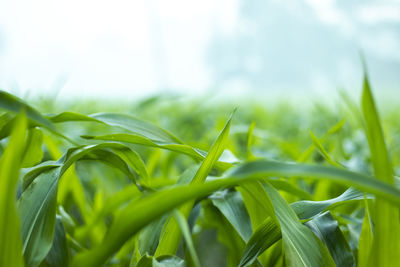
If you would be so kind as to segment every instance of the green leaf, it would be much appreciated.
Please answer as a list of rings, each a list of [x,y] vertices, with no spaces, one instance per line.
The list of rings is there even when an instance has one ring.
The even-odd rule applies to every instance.
[[[241,260],[239,266],[239,267],[243,267],[251,265],[257,258],[262,253],[276,242],[282,238],[281,231],[277,224],[272,218],[273,217],[269,217],[258,227],[250,238],[247,244]]]
[[[259,255],[281,238],[281,231],[277,224],[273,221],[271,217],[268,217],[256,230],[252,235],[246,246],[246,248],[241,261],[241,266],[247,266],[253,263]],[[323,201],[300,201],[290,204],[291,207],[296,214],[301,219],[309,219],[328,209],[356,200],[363,200],[364,198],[363,194],[351,187],[338,197]]]
[[[55,226],[56,214],[57,185],[60,169],[56,168],[43,173],[38,176],[23,193],[18,201],[18,208],[22,223],[21,227],[21,231],[23,242],[23,250],[26,264],[29,266],[38,266],[47,255],[52,245]]]
[[[364,193],[360,192],[360,191],[353,188],[349,188],[349,189],[339,196],[338,197],[322,201],[299,201],[291,204],[292,209],[296,212],[297,216],[301,219],[308,219],[320,213],[328,208],[332,208],[337,205],[344,204],[342,203],[346,201],[359,200],[364,200]]]
[[[114,143],[105,143],[97,145],[81,146],[69,149],[57,162],[46,162],[40,165],[35,168],[31,168],[23,178],[23,184],[25,189],[18,201],[18,208],[22,222],[21,230],[23,242],[23,249],[26,262],[29,266],[37,266],[45,257],[50,250],[53,239],[56,215],[57,191],[58,181],[71,165],[77,161],[86,157],[105,160],[110,164],[126,173],[134,179],[134,175],[123,160],[113,153],[110,149],[118,150],[122,153],[129,153],[128,148],[120,144]]]
[[[196,250],[195,250],[188,223],[184,215],[177,210],[174,210],[174,215],[177,222],[179,226],[184,238],[190,254],[192,262],[194,267],[200,267],[200,262],[197,255]]]
[[[223,152],[227,144],[228,140],[229,132],[231,121],[232,116],[228,121],[216,140],[211,147],[207,155],[194,176],[191,181],[192,185],[193,184],[203,183]],[[158,247],[155,256],[175,254],[178,248],[181,236],[178,224],[174,218],[167,219],[167,221],[164,229],[161,234],[159,246]],[[183,214],[187,219],[194,204],[193,202],[187,203],[178,210]]]
[[[134,134],[108,134],[110,135],[95,136],[91,136],[87,135],[81,136],[82,138],[94,140],[113,141],[127,143],[135,144],[169,150],[175,152],[187,155],[191,157],[196,160],[204,160],[207,154],[205,152],[185,144],[171,143],[158,142],[142,136]],[[232,164],[220,161],[215,163],[215,168],[223,171],[231,167]]]
[[[24,168],[33,166],[41,162],[41,161],[43,157],[43,151],[41,147],[42,145],[43,135],[41,130],[37,129],[32,129],[28,131],[27,145],[25,149],[24,154],[22,166]]]
[[[39,125],[44,127],[50,130],[50,131],[57,132],[56,128],[54,126],[51,122],[32,107],[24,102],[24,101],[4,91],[0,91],[0,108],[5,109],[11,111],[15,113],[18,113],[22,111],[25,111],[27,117]]]
[[[52,122],[42,115],[36,110],[34,108],[27,104],[22,100],[4,91],[0,91],[0,108],[16,113],[23,111],[25,112],[27,117],[31,120],[34,126],[39,126],[43,127],[47,129],[53,133],[73,143],[69,138],[59,132]],[[15,120],[11,120],[8,124],[1,129],[0,139],[8,135],[9,131],[13,124],[14,124]]]
[[[143,255],[147,253],[150,255],[154,255],[155,252],[157,248],[159,241],[159,237],[164,224],[167,218],[168,217],[164,216],[163,217],[159,219],[154,221],[148,225],[141,231],[140,232],[138,239],[138,244],[140,253]]]
[[[366,200],[364,201],[365,205],[365,213],[363,221],[359,240],[358,253],[358,266],[361,267],[367,267],[369,262],[369,257],[371,250],[373,242],[373,234],[371,220],[368,206],[368,201]]]
[[[257,161],[255,162],[242,164],[226,174],[232,177],[201,184],[195,184],[177,187],[160,191],[152,194],[130,204],[122,210],[118,218],[115,219],[105,238],[107,241],[87,252],[80,254],[73,260],[74,266],[98,266],[102,264],[128,240],[132,236],[150,222],[158,218],[163,214],[190,200],[204,196],[223,187],[227,187],[250,181],[256,179],[264,179],[269,176],[306,176],[314,178],[330,179],[333,181],[352,184],[356,184],[367,191],[383,196],[387,199],[400,206],[400,195],[399,190],[376,179],[358,173],[325,166],[302,165],[296,164],[288,164],[265,161]]]
[[[26,133],[27,122],[24,114],[22,112],[17,118],[7,147],[3,153],[0,162],[0,245],[0,266],[13,266],[17,267],[24,266],[24,263],[22,255],[22,247],[20,229],[20,220],[18,216],[15,199],[16,199],[16,188],[18,180],[24,148],[24,144]],[[0,91],[0,96],[3,94]],[[0,103],[3,104],[2,99]]]
[[[83,121],[100,123],[105,124],[111,126],[115,126],[120,127],[133,133],[137,134],[142,137],[144,137],[153,141],[169,143],[182,143],[177,137],[165,130],[153,124],[146,121],[141,120],[132,116],[124,114],[112,113],[100,113],[87,116],[85,115],[73,112],[64,112],[56,115],[48,116],[49,120],[55,123],[69,122],[76,121],[82,122]]]
[[[375,227],[375,231],[372,252],[368,266],[400,266],[400,261],[396,260],[400,252],[400,232],[399,209],[379,196],[376,197],[373,220]],[[371,157],[374,169],[375,176],[380,180],[388,184],[394,185],[394,181],[393,170],[385,142],[383,130],[379,118],[370,87],[367,75],[365,75],[363,84],[362,105],[362,111],[364,116],[366,132],[371,153]]]
[[[321,143],[318,139],[313,133],[314,132],[310,131],[310,134],[314,145],[327,162],[331,164],[331,165],[339,168],[343,167],[341,165],[331,158],[331,157],[325,149]]]
[[[315,217],[311,220],[306,223],[305,225],[310,228],[315,235],[319,238],[328,249],[332,257],[335,262],[336,266],[351,267],[356,266],[355,258],[342,232],[339,227],[338,223],[332,216],[329,211]]]
[[[170,255],[161,256],[156,258],[152,256],[144,255],[140,260],[136,266],[137,267],[185,267],[186,265],[183,259],[180,258],[176,256]]]
[[[303,225],[298,218],[295,213],[286,202],[272,186],[267,183],[265,188],[275,209],[276,216],[280,224],[285,251],[286,265],[298,267],[302,266],[335,266],[333,261],[327,250],[308,228]]]
[[[67,243],[66,235],[62,221],[61,217],[57,215],[56,222],[55,231],[53,243],[51,248],[44,261],[41,265],[41,267],[68,267],[70,259],[69,250]]]
[[[193,184],[176,187],[159,191],[144,197],[131,203],[121,211],[111,226],[104,239],[107,242],[103,242],[98,246],[87,252],[79,254],[73,259],[73,266],[99,266],[106,262],[111,256],[115,252],[128,240],[146,225],[167,212],[179,206],[188,201],[208,195],[208,194],[224,187],[232,186],[238,183],[238,180],[232,179],[225,179],[201,184]]]
[[[300,177],[316,179],[328,180],[348,186],[353,186],[360,189],[385,199],[398,206],[400,205],[400,190],[391,185],[369,176],[360,173],[337,168],[328,166],[301,164],[295,164],[261,160],[241,164],[227,171],[224,175],[226,177],[234,177],[238,178],[251,176],[255,178],[262,178],[274,176],[283,177]]]
[[[252,233],[251,221],[246,209],[243,203],[243,200],[239,192],[232,191],[232,192],[224,192],[217,192],[211,196],[212,203],[216,206],[232,225],[236,230],[243,240],[247,242],[250,237]]]
[[[141,120],[129,115],[113,113],[100,113],[89,116],[90,117],[103,122],[109,125],[121,127],[130,131],[141,135],[152,140],[157,141],[169,143],[182,143],[179,139],[167,131],[157,126],[146,121]]]

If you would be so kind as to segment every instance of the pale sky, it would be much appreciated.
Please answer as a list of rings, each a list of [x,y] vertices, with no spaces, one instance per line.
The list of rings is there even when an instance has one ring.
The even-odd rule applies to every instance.
[[[203,1],[177,0],[162,1],[158,0],[117,0],[113,1],[97,0],[35,0],[0,0],[0,88],[16,93],[21,96],[28,94],[54,94],[55,87],[60,89],[59,97],[90,97],[94,96],[109,97],[143,97],[166,89],[179,92],[207,92],[213,82],[207,59],[207,51],[211,39],[216,30],[221,34],[229,36],[234,34],[240,25],[239,12],[240,0]],[[316,22],[330,26],[340,33],[341,38],[352,40],[361,48],[381,60],[389,62],[397,69],[400,65],[400,4],[399,0],[383,1],[370,1],[364,5],[359,5],[350,13],[340,6],[344,1],[326,0],[310,0],[298,1],[289,0],[285,1],[274,1],[279,8],[297,11],[296,6],[311,9]],[[314,86],[320,88],[339,86],[331,83],[336,79],[330,79],[329,73],[314,73],[312,77]],[[340,65],[344,76],[359,75],[358,65],[351,61],[331,62]],[[366,34],[365,28],[376,29],[374,35]],[[376,27],[387,22],[391,27]]]

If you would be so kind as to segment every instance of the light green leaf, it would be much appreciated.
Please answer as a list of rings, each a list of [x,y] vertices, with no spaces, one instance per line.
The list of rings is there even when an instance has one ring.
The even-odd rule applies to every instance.
[[[400,252],[400,233],[399,208],[394,206],[379,196],[378,195],[375,204],[373,219],[375,230],[372,252],[368,266],[379,266],[383,267],[396,266],[400,266],[400,261],[396,260]],[[394,185],[393,169],[389,157],[384,138],[384,135],[372,94],[367,76],[365,74],[363,83],[362,106],[362,110],[365,121],[366,132],[371,153],[371,157],[374,169],[375,176],[380,180],[388,184]]]
[[[171,143],[166,143],[154,141],[150,139],[139,135],[131,134],[108,134],[110,135],[95,136],[91,136],[87,135],[81,136],[82,138],[94,140],[113,141],[125,143],[137,144],[145,146],[160,148],[187,155],[191,157],[196,160],[202,161],[206,157],[207,153],[198,149],[197,149],[185,144]],[[215,163],[215,168],[223,171],[231,167],[232,164],[220,161]]]
[[[174,215],[182,233],[189,251],[190,256],[194,267],[200,267],[200,262],[197,255],[196,250],[195,250],[188,223],[184,215],[177,210],[174,210]]]
[[[20,219],[17,213],[16,202],[16,190],[21,164],[24,148],[24,143],[26,134],[27,122],[25,115],[22,113],[16,119],[9,142],[0,160],[0,243],[0,266],[13,266],[17,267],[24,266],[24,263],[22,255],[22,247],[20,229]]]
[[[31,120],[33,126],[39,126],[43,127],[47,129],[53,133],[73,143],[75,143],[64,135],[58,131],[52,122],[45,117],[32,107],[24,102],[24,101],[4,91],[0,91],[0,108],[16,113],[23,111],[25,112],[27,117]],[[8,135],[10,130],[15,122],[13,118],[1,130],[0,139]]]
[[[368,206],[368,201],[366,200],[364,201],[365,205],[365,213],[363,221],[359,240],[358,253],[358,266],[361,267],[367,267],[369,262],[369,257],[373,243],[373,234],[371,220]]]
[[[37,129],[32,129],[28,131],[27,145],[25,149],[24,154],[22,166],[24,168],[33,166],[41,162],[41,161],[43,157],[43,151],[41,147],[42,145],[43,135],[41,130]]]
[[[69,149],[57,162],[46,162],[36,167],[29,170],[23,179],[24,190],[18,202],[18,208],[21,218],[22,223],[21,230],[23,242],[23,249],[26,262],[31,266],[36,266],[44,259],[51,247],[54,231],[56,215],[57,191],[58,182],[61,177],[73,163],[81,159],[92,158],[101,159],[121,170],[134,179],[134,175],[123,160],[115,154],[110,149],[120,150],[121,153],[128,153],[127,147],[116,143],[104,143],[97,145],[81,146]]]
[[[227,144],[229,132],[231,121],[232,116],[228,121],[216,140],[211,147],[209,152],[202,163],[191,181],[192,184],[196,184],[203,183],[223,152]],[[178,225],[174,217],[167,220],[165,227],[161,233],[160,242],[156,252],[155,256],[166,255],[174,255],[178,248],[181,236]],[[178,210],[183,214],[187,219],[194,204],[193,202],[189,202],[184,205]]]

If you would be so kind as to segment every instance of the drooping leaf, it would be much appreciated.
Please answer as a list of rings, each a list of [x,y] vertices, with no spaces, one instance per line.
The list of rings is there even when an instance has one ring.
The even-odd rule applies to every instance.
[[[125,134],[113,134],[98,136],[93,136],[85,135],[81,137],[84,138],[93,140],[114,141],[118,142],[136,144],[163,149],[169,150],[175,152],[187,155],[197,160],[203,160],[207,154],[205,152],[185,144],[173,143],[167,143],[154,141],[150,139],[139,135],[133,134]],[[232,166],[232,164],[220,161],[215,163],[215,168],[223,171],[227,169]]]
[[[241,266],[247,266],[253,263],[257,258],[257,257],[281,238],[281,233],[277,224],[269,216],[256,230],[252,235],[246,246],[246,248],[241,261]],[[350,188],[341,195],[335,198],[323,201],[300,201],[289,204],[300,219],[309,219],[326,210],[348,202],[357,200],[360,201],[364,199],[360,196],[360,192],[352,188]]]
[[[339,227],[338,223],[332,216],[328,211],[315,217],[311,220],[306,223],[305,225],[310,228],[313,232],[323,243],[328,249],[332,257],[335,262],[336,266],[351,267],[355,267],[356,265],[355,259],[350,247],[345,238],[342,232]]]
[[[373,177],[356,172],[346,170],[328,166],[301,164],[294,164],[263,160],[255,161],[241,164],[236,167],[230,169],[223,175],[227,177],[236,177],[236,178],[253,176],[261,178],[274,176],[283,177],[300,177],[316,179],[325,179],[348,186],[352,186],[373,194],[393,203],[393,204],[400,205],[400,190],[389,184],[381,181]]]
[[[120,144],[112,143],[106,143],[97,145],[81,146],[69,149],[57,162],[46,162],[36,167],[29,170],[23,178],[23,188],[25,188],[18,202],[18,209],[22,220],[21,230],[23,242],[23,251],[26,262],[31,266],[37,266],[46,256],[50,249],[52,244],[55,226],[57,197],[57,189],[59,180],[72,164],[81,159],[86,157],[95,158],[103,157],[108,163],[121,170],[134,179],[134,174],[131,172],[126,163],[109,149],[119,149],[125,153],[129,152],[126,147]]]
[[[322,201],[299,201],[291,204],[292,209],[296,212],[297,216],[301,219],[307,219],[312,217],[323,211],[329,207],[331,208],[335,205],[341,204],[346,201],[359,200],[364,199],[364,194],[360,191],[353,188],[349,188],[349,189],[339,196],[338,197]]]
[[[31,126],[40,126],[45,128],[57,135],[73,143],[75,143],[64,135],[55,127],[53,123],[32,107],[19,98],[4,91],[0,90],[0,108],[16,113],[23,111],[26,113],[27,118],[31,120],[32,124]],[[8,135],[15,122],[15,119],[12,119],[1,129],[0,138],[2,138]]]
[[[212,203],[223,213],[226,218],[232,225],[236,230],[243,240],[247,242],[250,237],[252,233],[251,221],[246,209],[243,203],[243,200],[239,192],[232,191],[234,192],[218,192],[211,196]]]

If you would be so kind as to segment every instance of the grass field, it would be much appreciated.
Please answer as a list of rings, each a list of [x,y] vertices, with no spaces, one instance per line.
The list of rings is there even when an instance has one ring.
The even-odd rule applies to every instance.
[[[4,91],[0,92],[0,266],[139,266],[324,266],[400,266],[400,225],[399,218],[400,196],[400,139],[399,112],[395,110],[379,114],[368,81],[365,77],[359,102],[343,94],[334,108],[317,101],[305,107],[300,103],[281,103],[271,107],[258,103],[244,102],[238,109],[226,103],[207,104],[207,100],[177,101],[172,98],[156,97],[133,104],[83,102],[55,104],[50,98],[28,103]]]

